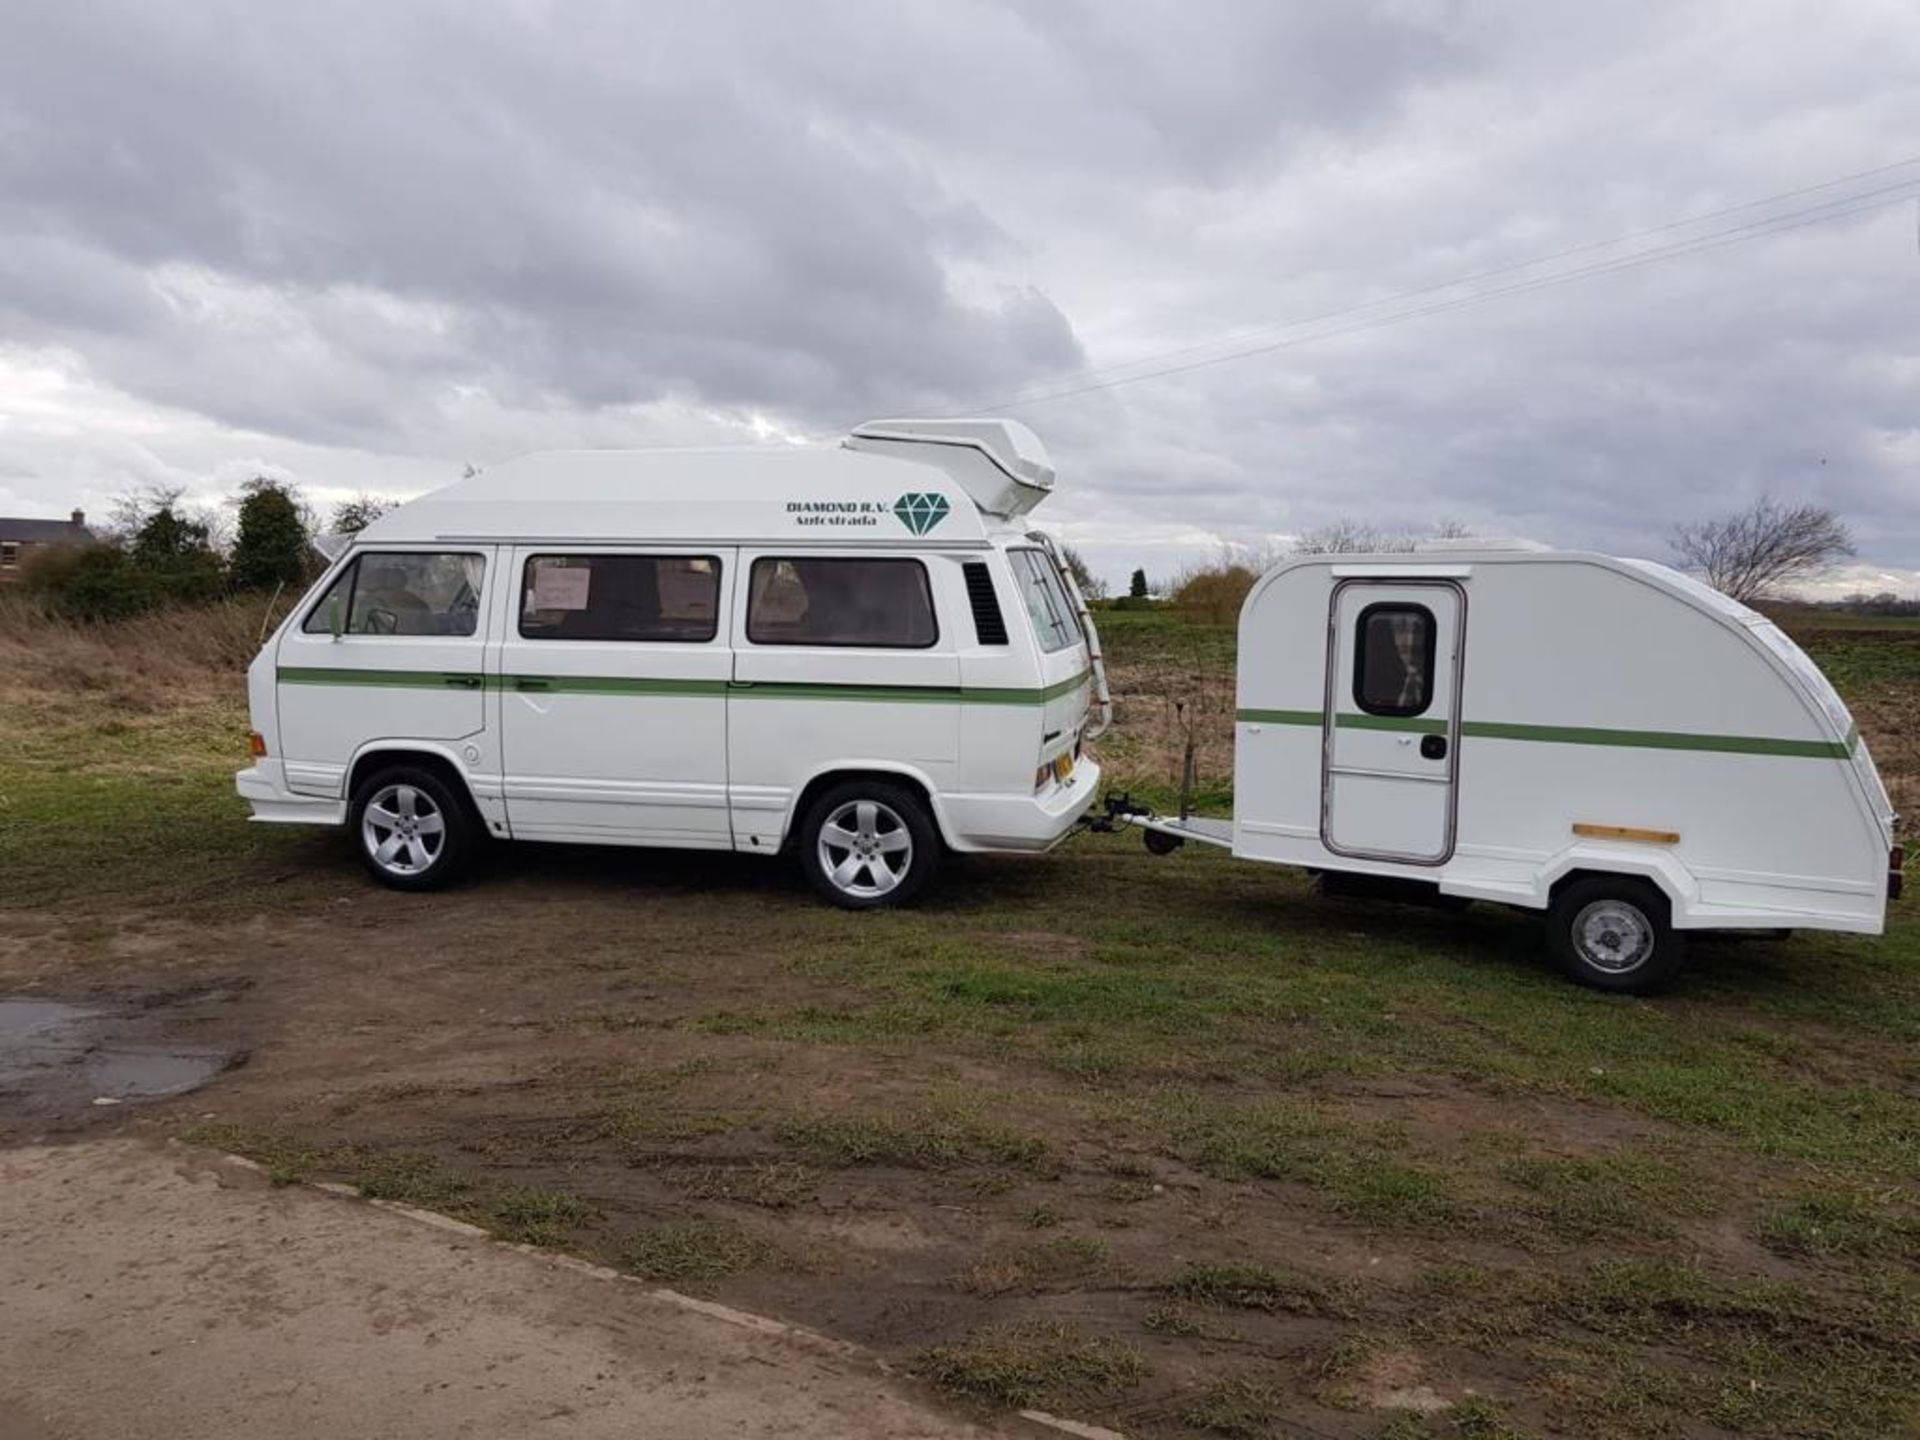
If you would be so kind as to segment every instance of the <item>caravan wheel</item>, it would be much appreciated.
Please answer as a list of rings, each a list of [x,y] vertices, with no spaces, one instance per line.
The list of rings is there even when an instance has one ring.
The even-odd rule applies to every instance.
[[[1556,895],[1547,915],[1549,945],[1558,964],[1570,978],[1592,987],[1618,993],[1643,994],[1659,989],[1671,979],[1681,960],[1681,940],[1671,926],[1669,902],[1652,883],[1628,877],[1594,876],[1571,882]]]
[[[906,902],[924,885],[937,861],[938,837],[920,799],[903,787],[880,781],[851,781],[829,788],[809,809],[800,837],[802,864],[812,885],[824,898],[847,909],[877,908]]]

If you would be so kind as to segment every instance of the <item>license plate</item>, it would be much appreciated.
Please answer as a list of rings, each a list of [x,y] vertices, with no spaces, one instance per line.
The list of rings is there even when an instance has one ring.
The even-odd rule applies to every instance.
[[[1054,774],[1057,781],[1064,782],[1071,776],[1074,768],[1074,758],[1069,752],[1058,757],[1053,763]]]

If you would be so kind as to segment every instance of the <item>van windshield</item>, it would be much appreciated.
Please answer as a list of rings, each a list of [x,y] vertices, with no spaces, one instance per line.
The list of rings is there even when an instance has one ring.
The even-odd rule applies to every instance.
[[[1048,556],[1036,549],[1022,548],[1007,552],[1038,642],[1043,652],[1054,653],[1080,642],[1081,636],[1077,620]]]

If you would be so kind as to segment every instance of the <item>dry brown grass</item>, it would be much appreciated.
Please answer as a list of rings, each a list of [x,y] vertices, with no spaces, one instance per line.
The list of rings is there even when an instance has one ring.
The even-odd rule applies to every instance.
[[[110,624],[85,624],[62,617],[31,595],[3,595],[0,604],[0,687],[13,691],[122,697],[142,707],[163,696],[231,690],[284,610],[288,599],[239,598],[206,606],[170,608]]]
[[[1189,619],[1208,624],[1227,624],[1235,621],[1248,594],[1262,572],[1251,564],[1223,558],[1210,564],[1189,569],[1176,579],[1171,598],[1174,608]]]

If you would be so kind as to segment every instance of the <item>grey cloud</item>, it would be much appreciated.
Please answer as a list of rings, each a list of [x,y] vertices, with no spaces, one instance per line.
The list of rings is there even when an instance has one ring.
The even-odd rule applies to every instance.
[[[1312,315],[1898,158],[1898,136],[1920,134],[1920,37],[1905,0],[1714,0],[1577,7],[1439,0],[1287,4],[1128,0],[825,0],[819,4],[251,6],[209,3],[18,7],[0,63],[0,335],[70,349],[123,390],[274,437],[467,459],[474,444],[668,438],[652,402],[675,401],[694,430],[751,412],[818,435],[877,411],[949,410],[1071,382],[1074,372],[1293,317]],[[1920,566],[1919,331],[1911,225],[1882,216],[1023,411],[1062,461],[1058,517],[1128,515],[1144,526],[1256,539],[1349,516],[1407,524],[1441,515],[1563,543],[1656,553],[1670,524],[1772,489],[1836,504],[1881,563]],[[483,423],[456,396],[485,394]]]
[[[184,262],[278,291],[290,307],[307,309],[344,284],[449,307],[460,356],[417,355],[432,374],[595,405],[690,388],[712,402],[856,409],[884,385],[893,395],[928,396],[991,377],[1059,369],[1081,359],[1070,326],[1044,296],[1019,285],[968,303],[952,295],[942,263],[987,244],[993,227],[928,176],[839,145],[777,88],[757,90],[742,75],[680,73],[674,35],[632,24],[609,34],[532,33],[505,11],[480,24],[422,23],[390,29],[383,10],[348,8],[342,22],[235,8],[182,26],[175,11],[129,6],[110,24],[96,12],[42,6],[2,62],[9,96],[0,223],[20,251],[83,244],[96,254],[99,284],[47,283],[47,273],[7,266],[4,298],[15,327],[39,334],[91,336],[104,356],[132,341],[117,370],[146,388],[172,375],[165,397],[247,424],[298,425],[298,417],[232,386],[204,387],[158,358],[196,340],[263,364],[246,339],[202,325],[195,335],[148,303],[101,304],[152,267]],[[350,333],[328,337],[349,370],[361,357]],[[612,62],[636,56],[640,77]]]

